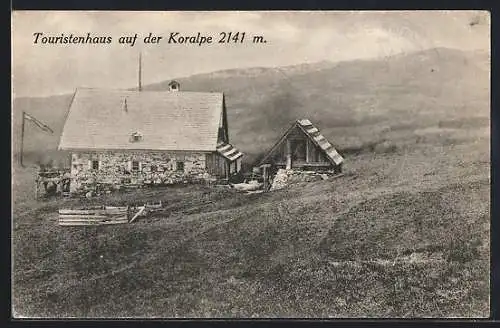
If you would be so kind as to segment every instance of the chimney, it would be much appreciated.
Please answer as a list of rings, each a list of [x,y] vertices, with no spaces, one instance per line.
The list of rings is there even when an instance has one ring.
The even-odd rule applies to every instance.
[[[128,112],[127,98],[124,99],[123,108],[124,112]]]
[[[168,84],[169,90],[170,91],[179,91],[180,87],[180,84],[176,81],[172,80],[174,81],[172,81]]]

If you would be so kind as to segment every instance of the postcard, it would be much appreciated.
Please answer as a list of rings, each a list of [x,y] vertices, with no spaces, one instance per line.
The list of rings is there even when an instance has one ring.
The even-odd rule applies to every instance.
[[[155,11],[13,11],[12,16],[12,317],[17,318],[166,318],[391,318],[488,318],[490,310],[490,14],[483,11]]]

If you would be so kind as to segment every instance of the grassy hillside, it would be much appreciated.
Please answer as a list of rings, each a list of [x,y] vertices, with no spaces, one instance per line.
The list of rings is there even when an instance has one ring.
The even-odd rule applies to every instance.
[[[268,149],[296,118],[309,118],[318,125],[330,140],[341,148],[350,149],[363,149],[368,143],[389,141],[397,143],[406,139],[414,143],[419,137],[414,130],[461,124],[489,125],[489,75],[488,54],[440,48],[390,57],[384,59],[335,63],[323,62],[311,65],[302,65],[277,68],[258,68],[236,69],[179,78],[182,90],[223,91],[226,95],[231,141],[247,154],[246,161],[250,163],[260,154]],[[44,98],[22,98],[14,100],[14,137],[18,136],[20,111],[24,110],[46,122],[57,131],[53,136],[48,136],[34,128],[28,128],[26,149],[35,158],[46,151],[56,149],[65,116],[69,106],[71,95]],[[166,90],[168,81],[144,87],[151,90]]]
[[[489,312],[489,155],[488,130],[459,145],[450,145],[434,140],[390,153],[359,154],[350,156],[346,177],[337,180],[297,185],[287,189],[263,194],[243,195],[227,189],[210,189],[199,186],[153,190],[110,196],[106,199],[90,200],[54,200],[35,202],[32,198],[29,170],[18,171],[13,232],[14,276],[13,306],[16,314],[23,316],[104,317],[418,317],[466,317],[487,316]],[[57,226],[57,208],[85,204],[117,204],[152,200],[166,203],[164,211],[129,225],[79,228]]]

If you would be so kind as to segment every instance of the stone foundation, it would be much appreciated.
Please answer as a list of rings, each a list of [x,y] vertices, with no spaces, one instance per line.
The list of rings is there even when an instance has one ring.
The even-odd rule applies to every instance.
[[[71,161],[71,192],[84,192],[90,190],[95,190],[95,186],[99,184],[115,189],[130,186],[173,184],[192,182],[212,181],[216,178],[207,173],[206,166],[206,153],[200,152],[128,152],[101,152],[73,153]],[[94,164],[98,166],[96,170]]]
[[[279,169],[276,174],[271,185],[270,191],[281,189],[293,184],[303,182],[311,182],[324,180],[328,180],[328,177],[338,175],[338,173],[333,170],[315,172],[317,171],[307,171],[288,169],[290,170],[283,169]]]

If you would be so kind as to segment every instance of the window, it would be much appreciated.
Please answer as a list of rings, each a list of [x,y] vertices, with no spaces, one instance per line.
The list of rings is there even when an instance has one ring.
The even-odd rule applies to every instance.
[[[99,161],[97,160],[92,160],[92,162],[91,166],[93,170],[98,170],[99,168]]]
[[[157,166],[155,165],[151,165],[150,169],[152,173],[153,172],[156,172],[157,170]]]
[[[180,161],[179,160],[176,164],[176,170],[179,171],[184,171],[184,162]]]
[[[140,163],[137,161],[132,161],[132,166],[131,164],[132,171],[139,171],[140,169]]]

